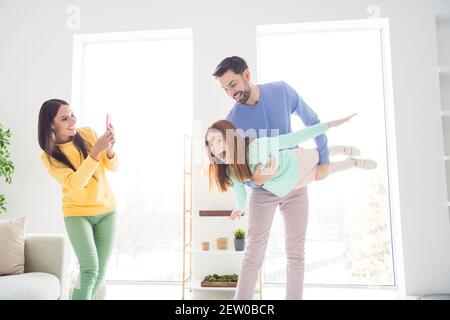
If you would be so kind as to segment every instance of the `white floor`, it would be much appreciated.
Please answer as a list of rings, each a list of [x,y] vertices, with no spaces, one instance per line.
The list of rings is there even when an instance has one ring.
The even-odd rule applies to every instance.
[[[125,284],[113,282],[107,284],[107,291],[106,300],[182,300],[182,292],[181,285],[177,284],[164,284],[132,283]],[[402,295],[397,289],[385,288],[340,288],[318,287],[305,287],[304,296],[304,300],[405,300],[418,299],[415,297]],[[277,300],[284,299],[284,286],[265,286],[263,292],[263,300]],[[217,292],[207,292],[203,291],[200,299],[232,299],[232,292],[224,293],[218,296]],[[195,299],[195,295],[186,291],[186,299]],[[259,295],[255,295],[255,299],[259,299]]]

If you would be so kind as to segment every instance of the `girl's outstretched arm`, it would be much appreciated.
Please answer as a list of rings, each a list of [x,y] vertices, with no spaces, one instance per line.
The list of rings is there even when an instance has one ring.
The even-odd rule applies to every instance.
[[[330,128],[332,127],[336,127],[341,125],[345,123],[351,121],[349,120],[357,114],[355,113],[347,117],[340,119],[332,121],[331,121],[327,123]]]
[[[278,147],[275,149],[279,150],[289,148],[297,145],[308,140],[316,137],[322,134],[327,131],[329,127],[327,123],[321,123],[316,125],[310,126],[292,133],[286,134],[281,135],[277,137],[273,137],[272,139],[278,139],[278,146],[272,142],[272,145]]]
[[[329,128],[338,126],[344,123],[349,121],[352,117],[356,115],[356,113],[350,116],[340,119],[332,121],[326,123],[322,123],[305,128],[292,133],[281,135],[277,137],[274,137],[274,139],[279,139],[279,143],[278,150],[292,147],[315,137],[327,131]]]

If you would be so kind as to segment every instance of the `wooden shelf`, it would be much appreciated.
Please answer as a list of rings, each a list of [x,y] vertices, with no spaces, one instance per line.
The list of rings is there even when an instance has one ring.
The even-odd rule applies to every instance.
[[[202,287],[200,283],[202,282],[200,281],[196,280],[198,281],[194,281],[191,283],[187,283],[186,288],[188,290],[208,291],[235,291],[236,289],[236,287]],[[259,293],[261,289],[257,288],[255,289],[255,293]]]
[[[248,218],[248,215],[241,216],[240,219],[231,220],[229,216],[205,216],[193,215],[189,215],[185,217],[187,218],[185,219],[201,219],[205,220],[209,219],[214,220],[222,220],[237,221]]]
[[[450,156],[444,156],[444,160],[446,161],[450,161]]]
[[[199,210],[199,216],[226,216],[230,216],[233,210]]]
[[[197,254],[212,255],[236,255],[240,256],[244,254],[244,251],[236,251],[232,249],[222,250],[215,250],[217,249],[211,250],[207,250],[195,249],[191,249],[193,250],[188,250],[187,253]]]
[[[188,283],[186,287],[187,290],[209,291],[235,291],[236,289],[236,287],[202,287],[200,283],[200,281],[195,281],[192,283]]]
[[[441,114],[443,117],[450,117],[450,111],[442,111]]]

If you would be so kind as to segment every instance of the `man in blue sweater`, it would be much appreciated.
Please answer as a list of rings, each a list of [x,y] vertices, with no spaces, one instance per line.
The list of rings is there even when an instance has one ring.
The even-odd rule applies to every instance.
[[[239,281],[234,299],[252,299],[256,284],[258,273],[263,263],[273,217],[278,204],[285,223],[287,265],[287,275],[286,300],[302,299],[303,295],[304,269],[304,250],[308,211],[308,201],[307,188],[295,189],[283,197],[278,197],[264,189],[264,183],[276,173],[276,164],[271,160],[264,169],[258,167],[252,179],[245,183],[250,187],[248,243],[239,275]],[[297,114],[306,126],[310,126],[320,123],[318,116],[297,93],[294,89],[284,82],[278,82],[256,85],[250,81],[250,71],[245,60],[236,56],[224,59],[217,67],[213,75],[227,94],[236,101],[227,118],[238,128],[243,130],[248,135],[265,135],[270,136],[292,132],[291,127],[291,114]],[[326,134],[323,134],[315,138],[320,158],[320,164],[317,171],[316,180],[321,180],[327,177],[329,173],[329,157]]]

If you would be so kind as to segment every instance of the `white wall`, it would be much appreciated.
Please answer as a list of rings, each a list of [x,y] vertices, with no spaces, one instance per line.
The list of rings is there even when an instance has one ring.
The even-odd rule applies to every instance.
[[[16,167],[13,186],[0,185],[0,192],[6,194],[9,201],[9,212],[1,219],[24,215],[29,216],[29,231],[41,233],[64,232],[60,209],[60,189],[46,173],[39,161],[40,151],[37,142],[37,117],[40,105],[47,99],[57,97],[70,100],[71,84],[72,35],[76,32],[66,29],[66,7],[72,3],[81,7],[81,29],[75,33],[90,33],[158,29],[194,28],[194,119],[205,124],[225,115],[232,103],[218,88],[211,75],[218,62],[226,56],[235,54],[245,57],[254,71],[256,60],[256,25],[263,24],[367,18],[366,8],[374,4],[380,7],[382,17],[388,17],[391,23],[392,63],[398,167],[400,223],[403,247],[398,248],[403,255],[405,288],[408,294],[419,295],[450,292],[450,228],[446,192],[438,86],[436,41],[434,13],[450,13],[449,1],[405,0],[339,0],[277,0],[231,0],[224,2],[207,0],[127,1],[82,1],[78,0],[42,1],[0,1],[0,121],[14,132],[11,149]],[[193,200],[195,208],[229,208],[230,200],[228,196],[208,199],[204,181],[197,181]]]

